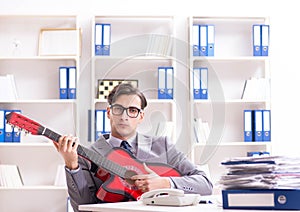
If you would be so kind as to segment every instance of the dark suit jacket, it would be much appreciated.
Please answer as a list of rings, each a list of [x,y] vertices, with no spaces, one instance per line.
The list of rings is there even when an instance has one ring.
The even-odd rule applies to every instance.
[[[197,168],[194,164],[189,161],[183,153],[177,150],[167,137],[154,137],[138,134],[137,141],[137,147],[136,158],[144,162],[156,162],[168,164],[176,169],[181,173],[182,177],[171,177],[175,187],[182,190],[186,193],[195,193],[203,195],[210,195],[212,192],[212,184],[207,177],[205,173]],[[79,162],[80,166],[79,171],[74,172],[66,171],[68,191],[71,199],[71,203],[75,211],[78,211],[78,205],[83,204],[92,204],[102,202],[96,197],[96,193],[103,182],[93,174],[94,165],[93,167],[90,162],[83,158],[79,157]],[[90,148],[103,156],[105,156],[112,148],[110,144],[102,137],[96,142],[92,144]]]

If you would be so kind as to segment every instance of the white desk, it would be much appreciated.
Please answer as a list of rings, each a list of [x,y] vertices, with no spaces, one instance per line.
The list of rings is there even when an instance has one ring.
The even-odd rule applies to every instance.
[[[186,211],[193,212],[193,211],[197,212],[202,211],[209,212],[222,211],[220,207],[219,209],[216,205],[212,204],[203,204],[195,206],[174,207],[170,206],[159,206],[145,205],[141,202],[121,202],[119,203],[115,203],[95,204],[81,205],[79,206],[79,210],[85,211],[102,212],[121,212],[119,211],[126,212],[166,212],[170,211],[175,212],[182,212]]]
[[[253,212],[253,210],[247,210],[227,209],[223,209],[222,207],[215,204],[199,204],[195,206],[174,207],[166,206],[157,206],[143,205],[142,202],[122,202],[118,203],[95,204],[80,205],[78,209],[84,211],[103,212],[157,212],[170,212],[168,211],[175,212],[182,212],[186,211],[191,212],[202,212],[200,211],[207,212],[243,212],[248,211]],[[255,210],[255,212],[266,212],[269,210]],[[276,210],[276,212],[287,212],[287,210]]]

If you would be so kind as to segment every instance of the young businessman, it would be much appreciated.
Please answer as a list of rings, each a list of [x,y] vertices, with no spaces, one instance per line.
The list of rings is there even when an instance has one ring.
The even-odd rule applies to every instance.
[[[141,173],[137,173],[130,177],[133,183],[128,188],[141,193],[160,188],[175,188],[183,190],[186,193],[195,193],[203,195],[208,195],[212,193],[212,184],[203,171],[199,170],[194,164],[189,161],[183,153],[177,150],[168,137],[153,137],[140,134],[136,132],[137,126],[144,120],[144,110],[147,105],[147,101],[142,92],[128,84],[120,84],[113,89],[108,97],[109,106],[107,109],[107,115],[110,120],[111,128],[111,132],[105,139],[103,136],[96,142],[91,145],[90,149],[105,157],[117,148],[111,149],[114,147],[120,147],[121,141],[127,141],[129,145],[131,153],[140,161],[144,162],[144,168],[147,172]],[[77,138],[69,135],[60,137],[58,144],[54,142],[57,149],[64,159],[66,172],[67,184],[72,206],[78,212],[78,205],[107,202],[136,200],[129,195],[126,195],[120,200],[117,192],[118,199],[113,195],[109,194],[109,189],[101,193],[99,188],[108,182],[112,183],[112,175],[107,175],[106,171],[95,165],[77,154],[78,143]],[[165,176],[157,174],[154,170],[149,168],[151,163],[157,163],[166,164],[178,171],[180,175]],[[120,155],[119,162],[126,159]],[[128,185],[127,182],[120,180],[121,184]],[[125,189],[121,186],[120,189]]]

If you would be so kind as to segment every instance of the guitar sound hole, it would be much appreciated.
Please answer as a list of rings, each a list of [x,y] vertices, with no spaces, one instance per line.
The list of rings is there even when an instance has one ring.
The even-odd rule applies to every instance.
[[[125,178],[126,182],[132,185],[134,184],[134,180],[131,180],[130,178],[135,175],[137,174],[137,173],[131,170],[127,170],[125,173]]]

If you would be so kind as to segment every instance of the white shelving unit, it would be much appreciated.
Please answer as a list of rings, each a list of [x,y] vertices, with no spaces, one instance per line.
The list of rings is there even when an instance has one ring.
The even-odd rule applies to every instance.
[[[59,133],[69,133],[78,134],[78,126],[77,103],[76,99],[70,99],[64,100],[59,98],[59,66],[76,66],[78,72],[80,67],[80,51],[75,55],[70,56],[66,55],[62,56],[40,56],[38,52],[39,46],[39,38],[41,29],[49,28],[53,29],[78,28],[77,17],[61,15],[48,16],[10,15],[0,16],[0,28],[1,32],[0,39],[1,48],[0,53],[0,75],[10,74],[14,76],[15,83],[18,96],[16,100],[10,101],[0,99],[0,109],[9,110],[17,109],[22,111],[22,114]],[[66,206],[67,196],[68,196],[66,187],[54,185],[58,165],[65,163],[57,152],[52,142],[43,136],[27,135],[21,132],[21,143],[12,143],[6,142],[0,143],[0,164],[14,164],[18,166],[24,185],[16,188],[0,187],[0,211],[66,211]],[[80,50],[78,41],[78,50]]]
[[[174,66],[174,79],[176,75],[176,65],[173,60],[174,48],[172,44],[174,35],[173,22],[173,17],[158,17],[136,16],[95,16],[92,25],[92,51],[91,92],[92,99],[91,106],[92,112],[96,109],[106,109],[107,105],[107,100],[97,100],[98,80],[109,79],[134,80],[138,80],[138,87],[145,95],[149,103],[146,109],[146,114],[145,119],[139,127],[139,132],[154,135],[159,122],[170,121],[176,122],[176,111],[174,101],[170,100],[158,99],[157,89],[158,87],[158,67],[163,66]],[[110,56],[103,56],[95,55],[94,39],[95,31],[95,23],[111,24],[111,35]],[[91,129],[92,140],[94,140],[94,129]],[[94,116],[91,116],[91,123],[95,123]],[[175,140],[176,134],[174,129],[172,136]]]
[[[247,156],[247,152],[254,151],[271,151],[271,142],[244,142],[244,130],[243,111],[246,109],[270,109],[270,99],[255,99],[247,100],[241,99],[245,81],[252,77],[261,78],[270,78],[269,57],[254,57],[252,53],[252,24],[269,24],[269,19],[266,17],[199,17],[195,16],[190,18],[189,24],[190,32],[190,41],[192,41],[192,28],[193,24],[211,24],[215,26],[215,52],[214,56],[193,56],[193,49],[190,47],[190,93],[192,101],[191,108],[192,118],[200,118],[204,121],[208,122],[210,129],[210,134],[206,143],[197,143],[194,133],[194,129],[191,129],[191,133],[194,137],[193,144],[193,159],[198,164],[208,164],[211,174],[213,182],[217,181],[224,170],[219,163],[224,159],[230,157],[243,156]],[[208,100],[193,100],[193,67],[208,67],[208,92],[209,96]]]

